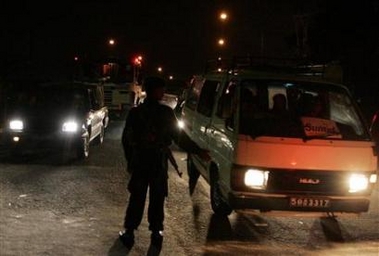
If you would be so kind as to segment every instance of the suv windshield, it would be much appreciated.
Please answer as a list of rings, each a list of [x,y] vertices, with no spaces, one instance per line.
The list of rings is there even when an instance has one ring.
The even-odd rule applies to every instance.
[[[61,109],[78,109],[83,110],[89,107],[88,96],[85,89],[79,88],[73,89],[69,87],[47,86],[40,84],[29,84],[28,86],[23,84],[14,84],[7,93],[7,107],[9,111],[27,110],[28,111],[39,111],[43,110],[48,111],[53,111]]]
[[[239,133],[242,134],[250,135],[254,138],[260,136],[301,137],[305,140],[317,138],[356,140],[368,140],[369,136],[355,105],[347,92],[341,87],[329,84],[321,84],[313,82],[307,82],[280,80],[243,80],[238,87],[241,96],[239,104]]]

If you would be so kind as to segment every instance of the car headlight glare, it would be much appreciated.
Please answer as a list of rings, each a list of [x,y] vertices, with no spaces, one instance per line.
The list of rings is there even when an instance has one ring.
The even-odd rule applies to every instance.
[[[184,121],[182,120],[178,120],[178,125],[180,129],[183,129],[184,127]]]
[[[77,122],[73,121],[67,121],[66,123],[65,121],[62,127],[62,131],[65,132],[72,133],[77,132],[79,127]]]
[[[369,180],[367,176],[363,174],[352,174],[349,179],[349,191],[350,193],[354,193],[362,191],[367,189],[368,188]]]
[[[9,123],[9,128],[12,130],[23,130],[24,126],[23,121],[21,120],[11,120]]]
[[[251,169],[247,170],[244,177],[244,181],[245,185],[251,188],[256,189],[264,189],[266,188],[269,175],[269,172],[255,169]]]

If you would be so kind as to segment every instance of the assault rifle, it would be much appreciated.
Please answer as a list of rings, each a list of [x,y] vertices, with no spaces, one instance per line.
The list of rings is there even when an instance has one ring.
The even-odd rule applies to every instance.
[[[173,166],[180,178],[181,176],[182,178],[182,172],[179,171],[179,168],[177,163],[174,157],[170,148],[168,147],[167,146],[166,151],[167,155],[170,162]]]

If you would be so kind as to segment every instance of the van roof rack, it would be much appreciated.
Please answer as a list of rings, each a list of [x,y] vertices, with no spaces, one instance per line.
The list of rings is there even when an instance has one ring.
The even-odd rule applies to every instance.
[[[342,69],[339,63],[335,61],[325,64],[315,64],[303,59],[285,58],[276,58],[257,56],[236,56],[230,59],[224,59],[220,58],[208,60],[206,64],[206,68],[205,72],[225,72],[233,74],[243,70],[249,70],[274,73],[279,74],[286,74],[315,79],[319,79],[341,83],[342,81]]]
[[[219,71],[217,72],[224,71],[231,71],[249,69],[253,69],[262,67],[273,68],[281,68],[285,69],[291,67],[300,62],[301,61],[297,59],[281,58],[275,58],[256,56],[235,56],[229,59],[224,59],[220,57],[216,59],[211,59],[207,61],[206,66],[206,72]]]

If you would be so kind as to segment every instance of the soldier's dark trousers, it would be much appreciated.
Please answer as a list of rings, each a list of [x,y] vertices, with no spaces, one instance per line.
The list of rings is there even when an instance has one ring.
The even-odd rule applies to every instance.
[[[140,224],[142,220],[146,201],[147,191],[149,191],[148,220],[149,224],[149,230],[154,231],[159,231],[163,230],[164,212],[164,202],[166,195],[165,191],[162,188],[162,184],[155,182],[149,182],[143,179],[135,179],[134,180],[132,176],[131,183],[133,183],[129,187],[130,194],[128,208],[127,206],[124,222],[124,229],[137,229]]]

